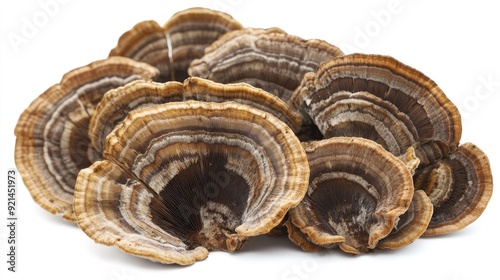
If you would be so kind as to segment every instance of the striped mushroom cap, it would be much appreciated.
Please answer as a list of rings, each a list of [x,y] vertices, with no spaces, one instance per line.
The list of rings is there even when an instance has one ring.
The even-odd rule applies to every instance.
[[[204,8],[191,8],[175,13],[162,28],[156,21],[145,21],[139,23],[121,36],[116,47],[110,52],[110,56],[125,56],[135,60],[145,62],[156,67],[161,71],[157,81],[183,81],[187,76],[187,70],[189,65],[193,59],[202,57],[204,53],[204,49],[223,34],[229,31],[234,30],[241,29],[243,26],[229,15],[225,13]]]
[[[87,132],[89,121],[97,104],[108,90],[118,87],[138,79],[150,79],[158,75],[158,70],[147,64],[137,62],[127,58],[116,57],[95,62],[83,67],[71,71],[65,74],[59,84],[54,85],[48,89],[30,104],[21,115],[15,129],[16,140],[15,155],[16,164],[25,184],[34,200],[45,209],[54,214],[61,215],[65,220],[75,221],[72,209],[74,186],[78,172],[100,158],[101,154],[92,147]]]
[[[311,71],[315,71],[319,64],[332,58],[343,54],[338,48],[324,41],[315,39],[307,40],[288,34],[278,28],[266,29],[258,29],[248,28],[242,30],[232,31],[223,36],[206,49],[205,54],[202,58],[194,60],[189,68],[188,73],[192,76],[196,76],[223,83],[245,82],[274,94],[286,102],[292,93],[300,83],[304,74]]]
[[[351,137],[336,137],[323,140],[304,143],[304,147],[306,152],[310,168],[309,187],[306,195],[298,206],[290,210],[288,226],[291,230],[289,236],[292,241],[306,250],[316,250],[321,247],[329,248],[339,246],[343,251],[356,254],[376,248],[379,241],[388,236],[397,225],[399,219],[409,208],[414,192],[411,173],[406,164],[387,151],[381,146],[370,140]]]
[[[190,77],[182,84],[178,82],[157,83],[150,81],[135,81],[124,86],[107,92],[98,105],[90,121],[88,133],[93,147],[102,153],[105,138],[117,125],[123,121],[129,112],[135,109],[171,102],[186,100],[195,100],[211,102],[219,102],[233,101],[251,106],[274,115],[286,124],[295,132],[300,129],[302,118],[299,114],[292,111],[290,107],[274,95],[244,83],[224,85],[196,77]]]
[[[79,227],[91,238],[98,243],[117,246],[127,253],[164,263],[191,264],[208,256],[208,250],[234,251],[239,249],[248,237],[267,233],[281,221],[289,209],[299,203],[307,190],[309,171],[306,156],[299,141],[287,125],[271,114],[236,102],[219,103],[195,101],[169,103],[132,111],[122,123],[107,137],[104,149],[104,159],[81,171],[77,179],[74,205]]]
[[[295,91],[290,101],[293,106],[307,113],[318,127],[324,137],[346,136],[367,138],[375,141],[395,155],[403,155],[410,146],[414,146],[422,165],[427,165],[457,149],[461,134],[461,120],[458,110],[433,81],[420,72],[388,56],[360,54],[352,54],[330,60],[319,67],[316,73],[307,74],[299,88]]]
[[[379,241],[376,248],[387,249],[395,249],[403,247],[410,244],[425,233],[432,217],[434,208],[431,201],[424,191],[420,190],[416,190],[411,203],[407,211],[399,217],[397,224],[388,236]]]
[[[434,206],[434,214],[428,228],[424,234],[427,236],[444,234],[453,232],[462,229],[476,220],[484,211],[492,195],[493,182],[490,164],[486,155],[476,146],[471,143],[466,143],[459,146],[458,150],[450,154],[443,159],[432,165],[417,170],[414,179],[415,188],[424,190],[430,198]]]

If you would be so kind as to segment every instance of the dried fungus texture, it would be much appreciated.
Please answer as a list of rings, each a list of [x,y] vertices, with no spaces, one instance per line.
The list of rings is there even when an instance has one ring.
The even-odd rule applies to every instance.
[[[406,164],[387,151],[381,146],[370,140],[352,137],[337,137],[323,140],[304,143],[310,169],[309,187],[306,195],[298,206],[290,210],[290,218],[288,222],[289,236],[291,240],[305,250],[317,250],[321,248],[332,248],[338,246],[345,252],[356,254],[369,251],[376,248],[379,242],[388,236],[396,227],[400,219],[409,209],[414,193],[411,173]],[[398,246],[403,246],[410,243],[421,235],[425,229],[426,225],[420,228],[420,234],[407,235],[410,239],[403,242]],[[421,221],[428,224],[429,218]]]
[[[484,211],[491,197],[493,189],[493,182],[490,164],[486,155],[478,147],[471,143],[466,143],[459,146],[458,150],[450,154],[445,158],[432,165],[419,169],[416,173],[414,177],[415,188],[424,190],[428,195],[434,206],[434,214],[429,226],[424,234],[427,236],[444,234],[454,232],[463,228],[475,221]]]
[[[343,54],[338,48],[324,41],[315,39],[307,40],[288,34],[278,28],[264,29],[248,28],[227,33],[206,49],[204,56],[192,62],[188,72],[191,76],[196,76],[223,83],[245,82],[269,92],[287,102],[291,94],[300,83],[305,73],[315,71],[320,63]]]
[[[241,24],[225,13],[205,8],[191,8],[179,12],[173,15],[164,26],[160,26],[157,22],[151,20],[140,22],[120,37],[118,44],[110,53],[110,56],[125,56],[135,60],[148,63],[158,68],[161,72],[156,81],[182,81],[188,77],[187,72],[188,67],[193,59],[202,57],[204,53],[204,49],[222,35],[229,31],[243,28]]]
[[[388,56],[361,54],[353,54],[335,58],[321,65],[317,71],[306,76],[290,101],[292,105],[310,116],[325,138],[341,136],[362,137],[375,141],[397,156],[404,154],[409,147],[414,147],[422,165],[430,164],[457,149],[461,135],[461,119],[457,108],[445,95],[435,82],[420,72]]]
[[[226,85],[195,77],[190,77],[182,83],[176,82],[159,83],[151,81],[135,81],[106,93],[97,107],[90,121],[88,134],[95,149],[102,154],[105,138],[114,128],[124,120],[128,113],[136,109],[143,108],[165,103],[192,100],[222,103],[220,102],[232,101],[251,106],[269,113],[281,120],[295,132],[299,130],[303,119],[299,114],[292,111],[290,107],[274,95],[244,83]]]
[[[422,73],[388,56],[360,54],[353,54],[342,57],[335,58],[322,64],[316,72],[307,74],[289,102],[297,110],[309,115],[321,132],[324,137],[361,137],[375,141],[384,147],[388,151],[401,158],[408,148],[414,148],[420,163],[415,172],[415,185],[427,193],[436,209],[425,236],[448,233],[465,227],[480,216],[491,196],[492,183],[490,166],[487,157],[477,148],[468,150],[473,145],[465,145],[466,148],[459,148],[462,127],[458,110],[433,81]]]
[[[87,132],[88,125],[95,108],[103,96],[108,90],[121,86],[138,79],[151,79],[158,74],[157,69],[144,63],[140,63],[127,58],[116,57],[98,61],[71,71],[64,75],[61,81],[48,89],[30,104],[21,115],[15,129],[16,140],[15,155],[16,164],[25,184],[34,200],[47,211],[54,214],[61,215],[65,220],[75,221],[72,209],[74,186],[78,172],[96,160],[101,158],[101,154],[91,145]]]
[[[236,102],[217,103],[196,101],[176,102],[135,110],[107,137],[104,152],[104,159],[81,171],[76,184],[74,205],[79,227],[91,238],[98,243],[117,246],[128,253],[160,262],[186,265],[205,258],[210,250],[234,251],[239,249],[248,237],[267,233],[279,224],[289,209],[301,201],[307,190],[309,171],[306,155],[294,133],[287,125],[271,114]]]

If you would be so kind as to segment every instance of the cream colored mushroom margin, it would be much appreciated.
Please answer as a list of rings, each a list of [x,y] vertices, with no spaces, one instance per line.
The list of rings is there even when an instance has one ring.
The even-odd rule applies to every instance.
[[[205,258],[210,250],[234,251],[239,249],[248,237],[267,233],[279,224],[289,209],[301,201],[307,189],[309,172],[306,156],[298,139],[287,125],[269,113],[244,105],[233,102],[216,103],[195,101],[170,103],[132,111],[125,120],[107,137],[104,152],[104,159],[81,171],[75,186],[74,207],[79,227],[97,243],[116,246],[128,253],[160,262],[186,265]]]
[[[298,206],[290,210],[290,216],[286,225],[289,230],[289,237],[295,244],[308,251],[316,251],[319,247],[330,248],[338,246],[345,252],[356,254],[369,251],[378,247],[387,248],[399,248],[411,243],[423,234],[432,216],[432,204],[423,192],[419,192],[415,197],[412,179],[412,171],[405,162],[397,158],[378,144],[370,140],[353,137],[336,137],[323,140],[303,143],[307,155],[310,168],[309,188],[305,197]],[[406,157],[411,162],[418,161],[410,148]],[[414,162],[410,166],[417,166]]]

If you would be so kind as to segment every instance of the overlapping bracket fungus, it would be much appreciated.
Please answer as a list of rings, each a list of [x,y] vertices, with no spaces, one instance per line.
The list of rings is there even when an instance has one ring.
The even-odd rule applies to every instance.
[[[216,103],[196,101],[176,102],[135,110],[107,137],[104,152],[104,159],[81,171],[77,179],[74,204],[79,227],[96,242],[108,245],[116,245],[125,252],[164,263],[190,264],[207,256],[209,250],[235,251],[239,249],[248,237],[268,232],[281,222],[288,209],[298,204],[306,193],[309,170],[306,157],[300,143],[288,126],[273,115],[246,105],[233,102]]]
[[[411,146],[421,162],[415,176],[417,189],[422,189],[430,196],[436,210],[426,235],[444,234],[463,228],[479,217],[484,210],[491,196],[492,188],[491,170],[487,157],[478,149],[469,144],[459,149],[459,145],[462,129],[460,115],[457,108],[446,96],[436,83],[422,73],[388,56],[361,54],[353,54],[332,59],[322,64],[315,73],[306,74],[301,84],[293,94],[289,104],[310,117],[325,137],[361,137],[375,141],[396,156],[402,156]]]
[[[158,74],[157,69],[147,64],[121,57],[114,57],[92,63],[86,66],[71,71],[64,75],[62,81],[48,89],[30,104],[20,117],[15,129],[16,140],[15,155],[16,165],[23,177],[24,182],[34,200],[45,209],[51,213],[60,215],[67,220],[74,221],[74,216],[72,211],[74,186],[78,172],[100,158],[101,154],[91,146],[87,131],[88,125],[95,108],[105,93],[109,90],[139,79],[151,79]]]
[[[117,125],[121,123],[132,110],[170,102],[193,100],[221,103],[219,102],[233,101],[265,111],[273,115],[290,127],[293,132],[297,132],[300,128],[302,121],[302,117],[274,95],[244,83],[229,84],[225,85],[195,77],[190,77],[182,83],[176,82],[159,83],[150,81],[135,81],[106,93],[97,107],[90,121],[88,134],[93,147],[102,154],[105,138]]]
[[[398,248],[413,242],[425,231],[432,215],[432,205],[424,193],[419,193],[412,205],[414,192],[411,171],[405,163],[371,140],[352,137],[336,137],[323,140],[303,143],[307,155],[310,168],[309,188],[305,197],[299,205],[291,210],[288,225],[290,239],[302,248],[309,251],[339,246],[343,251],[356,254],[375,249],[384,238],[388,238],[385,248]],[[408,157],[414,157],[410,148]],[[397,234],[404,230],[405,234]]]
[[[229,15],[225,13],[205,8],[191,8],[176,13],[166,22],[164,26],[160,26],[157,22],[149,20],[141,22],[136,25],[130,30],[122,35],[119,40],[118,45],[110,52],[110,56],[125,56],[141,62],[145,62],[156,67],[161,71],[156,81],[183,81],[187,76],[187,69],[192,60],[203,56],[205,48],[222,35],[229,31],[234,30],[241,29],[243,26]]]
[[[319,64],[334,57],[343,55],[342,51],[335,46],[324,41],[315,39],[307,40],[288,34],[278,28],[262,29],[248,28],[227,33],[205,50],[205,55],[198,59],[193,60],[187,72],[192,76],[196,76],[223,83],[245,82],[274,94],[286,102],[292,93],[300,83],[304,75],[308,72],[315,71]]]
[[[337,247],[354,255],[380,248],[399,248],[414,242],[418,237],[450,233],[468,226],[484,212],[492,194],[493,185],[490,165],[486,154],[472,143],[460,144],[462,129],[459,111],[436,83],[422,73],[388,56],[363,54],[344,55],[337,47],[321,40],[305,40],[276,28],[245,28],[228,14],[203,8],[193,8],[175,13],[163,27],[154,21],[142,21],[121,36],[108,58],[68,72],[61,81],[44,92],[22,113],[15,129],[16,140],[15,155],[16,164],[33,199],[45,209],[77,224],[91,238],[98,243],[117,246],[125,252],[163,263],[191,264],[207,257],[209,250],[237,251],[250,236],[287,230],[290,239],[305,251],[313,251]]]

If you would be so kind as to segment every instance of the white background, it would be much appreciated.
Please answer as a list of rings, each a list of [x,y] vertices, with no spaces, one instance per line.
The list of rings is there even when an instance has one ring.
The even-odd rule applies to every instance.
[[[6,185],[8,168],[14,167],[14,127],[21,112],[44,90],[59,81],[64,73],[72,69],[106,57],[121,35],[139,21],[152,19],[164,24],[174,12],[194,6],[202,6],[226,11],[247,27],[279,27],[292,34],[307,38],[320,38],[337,45],[347,53],[356,51],[390,55],[420,70],[437,82],[451,100],[460,108],[463,118],[463,142],[472,141],[486,152],[492,164],[494,179],[498,176],[500,157],[498,135],[500,81],[499,36],[500,19],[498,7],[494,1],[457,1],[451,2],[395,0],[356,1],[280,1],[219,0],[201,1],[80,1],[68,0],[57,2],[57,10],[45,11],[40,4],[51,0],[2,1],[0,5],[0,31],[1,35],[0,64],[0,115],[1,133],[0,188],[2,225],[0,229],[0,279],[88,279],[125,280],[158,278],[167,279],[192,279],[196,276],[223,279],[316,279],[326,276],[332,279],[435,279],[443,280],[500,279],[498,255],[500,248],[498,239],[500,202],[496,190],[485,212],[475,223],[456,233],[438,237],[420,239],[405,248],[393,251],[378,251],[372,254],[353,256],[334,251],[313,254],[302,252],[285,238],[256,237],[251,239],[238,253],[212,252],[207,259],[190,266],[163,265],[127,255],[116,248],[96,244],[74,225],[47,213],[35,204],[19,178],[18,183],[18,273],[7,272],[7,228]],[[26,34],[21,33],[27,22],[35,23],[36,31]],[[15,43],[10,39],[17,36],[24,39]]]

